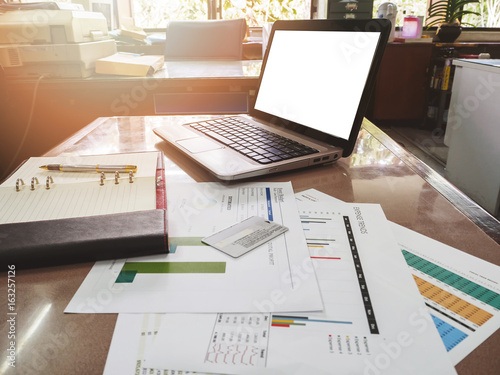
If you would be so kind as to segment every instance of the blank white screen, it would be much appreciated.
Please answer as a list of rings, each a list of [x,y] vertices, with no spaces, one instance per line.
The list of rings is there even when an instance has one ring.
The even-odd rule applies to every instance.
[[[255,104],[256,109],[318,130],[348,140],[354,120],[380,35],[380,32],[316,31],[276,30]]]

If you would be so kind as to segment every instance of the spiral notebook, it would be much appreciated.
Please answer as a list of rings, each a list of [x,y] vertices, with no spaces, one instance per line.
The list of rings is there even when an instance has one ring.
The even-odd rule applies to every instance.
[[[0,186],[0,259],[19,268],[30,268],[150,255],[168,252],[168,242],[164,190],[164,181],[158,179],[158,173],[163,171],[162,164],[157,169],[157,162],[162,160],[161,153],[154,152],[115,155],[62,158],[30,158]],[[100,174],[95,172],[81,173],[41,170],[40,165],[53,164],[137,164],[137,171],[135,175],[125,173],[121,176],[116,173]]]
[[[96,156],[66,157],[34,157],[29,159],[0,186],[0,224],[80,217],[156,209],[156,172],[158,153],[154,152]],[[102,178],[97,172],[77,173],[53,171],[46,171],[38,168],[42,165],[51,163],[90,164],[133,164],[138,166],[137,172],[132,176],[125,174],[118,176],[107,174]]]

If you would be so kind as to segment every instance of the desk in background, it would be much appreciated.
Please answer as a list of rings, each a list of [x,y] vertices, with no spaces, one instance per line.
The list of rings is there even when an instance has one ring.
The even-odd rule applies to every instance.
[[[427,236],[496,264],[500,266],[500,223],[445,180],[394,142],[370,122],[365,121],[352,156],[329,165],[275,175],[260,179],[267,181],[291,181],[296,192],[314,188],[348,202],[380,203],[388,219]],[[16,281],[17,336],[20,342],[17,355],[18,373],[63,374],[69,373],[102,374],[116,319],[116,314],[95,315],[62,313],[66,306],[92,267],[92,263],[17,272]],[[180,182],[203,182],[215,180],[207,172],[171,148],[152,132],[152,128],[177,122],[193,121],[201,117],[183,116],[129,117],[99,118],[47,153],[45,156],[101,154],[161,150],[165,155],[165,173],[167,181]],[[458,374],[493,374],[500,368],[500,333],[498,331],[457,366]],[[0,293],[6,296],[7,274],[6,268],[0,277]],[[0,335],[7,336],[7,326],[3,325]]]
[[[153,77],[133,77],[102,75],[97,75],[87,78],[74,78],[66,79],[44,78],[40,80],[29,79],[8,79],[0,84],[7,94],[0,106],[0,119],[2,134],[0,141],[0,180],[23,160],[31,156],[44,153],[73,134],[98,117],[107,116],[171,114],[172,113],[246,113],[254,97],[261,66],[261,60],[245,60],[241,61],[203,61],[171,62],[165,63],[165,69],[158,71]],[[36,91],[36,99],[32,108],[33,98]]]
[[[439,76],[444,64],[445,57],[452,57],[457,58],[461,55],[488,53],[494,58],[500,58],[500,44],[492,42],[448,43],[404,43],[394,42],[387,44],[378,74],[369,112],[367,117],[378,124],[401,126],[410,126],[430,129],[443,126],[443,121],[431,121],[428,111],[429,107],[439,108],[441,118],[447,107],[446,99],[449,98],[450,90],[442,90],[430,87],[433,75]]]

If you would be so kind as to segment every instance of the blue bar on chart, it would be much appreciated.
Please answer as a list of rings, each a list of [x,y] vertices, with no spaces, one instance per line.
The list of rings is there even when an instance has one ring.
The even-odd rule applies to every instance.
[[[445,346],[448,352],[451,350],[461,342],[469,336],[466,333],[431,314],[431,316]]]

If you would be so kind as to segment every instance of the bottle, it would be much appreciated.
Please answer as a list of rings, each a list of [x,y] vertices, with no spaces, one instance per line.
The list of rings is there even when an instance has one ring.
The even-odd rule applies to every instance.
[[[397,13],[397,6],[395,3],[388,1],[382,3],[379,7],[377,12],[378,18],[384,18],[390,20],[392,26],[390,35],[388,41],[391,42],[394,40],[395,36],[396,19]]]
[[[417,38],[419,35],[419,18],[413,15],[406,15],[403,21],[402,38]]]

